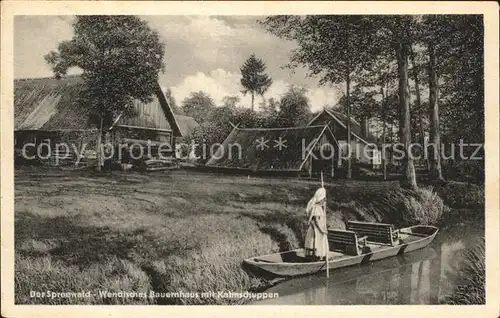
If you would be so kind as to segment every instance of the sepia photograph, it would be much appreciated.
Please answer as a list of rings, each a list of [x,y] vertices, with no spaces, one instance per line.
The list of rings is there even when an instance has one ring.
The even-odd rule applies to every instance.
[[[12,158],[13,298],[14,305],[271,305],[486,305],[486,211],[498,214],[498,206],[486,207],[488,149],[486,145],[486,107],[497,107],[485,103],[485,15],[475,13],[329,14],[218,14],[172,14],[159,11],[151,14],[18,14],[12,16],[11,104],[2,102],[12,115],[11,148],[2,143],[2,151]],[[493,146],[498,157],[498,130]],[[490,182],[498,188],[498,174]]]

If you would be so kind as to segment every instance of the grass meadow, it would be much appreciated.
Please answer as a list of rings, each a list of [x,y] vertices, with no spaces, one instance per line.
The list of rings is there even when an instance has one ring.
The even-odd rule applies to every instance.
[[[105,176],[83,171],[75,172],[52,170],[25,169],[16,171],[15,182],[15,297],[17,304],[236,304],[244,302],[240,299],[202,298],[130,298],[104,297],[97,294],[84,298],[42,298],[30,297],[30,291],[76,292],[85,291],[183,292],[258,291],[270,283],[248,273],[241,267],[242,260],[252,256],[286,250],[301,246],[306,230],[305,205],[320,184],[316,181],[287,178],[251,178],[186,171],[160,172],[147,174],[114,172]],[[360,220],[390,222],[399,226],[416,223],[437,223],[447,211],[447,207],[436,190],[426,186],[415,192],[400,188],[397,182],[355,181],[337,181],[324,183],[328,194],[327,212],[329,228],[343,228],[345,220]]]

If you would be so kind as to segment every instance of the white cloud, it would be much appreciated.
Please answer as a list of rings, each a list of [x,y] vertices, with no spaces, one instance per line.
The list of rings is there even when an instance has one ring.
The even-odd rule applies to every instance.
[[[240,74],[228,71],[219,68],[206,73],[201,72],[185,77],[178,85],[171,87],[172,93],[179,104],[192,92],[203,91],[211,96],[217,105],[221,105],[224,97],[238,95],[241,99],[241,105],[244,107],[250,107],[251,103],[251,98],[249,94],[243,96],[241,92],[240,78]],[[312,110],[320,110],[325,104],[332,105],[337,101],[337,96],[334,90],[323,87],[313,87],[308,89],[307,97],[310,99]],[[273,97],[278,100],[287,91],[290,84],[285,81],[281,80],[275,80],[270,88],[264,96],[267,99]],[[258,105],[261,100],[260,96],[255,99],[255,105]]]
[[[235,95],[239,94],[238,87],[239,79],[233,74],[220,69],[216,69],[207,74],[198,71],[195,75],[190,75],[184,78],[181,83],[171,88],[175,99],[180,102],[190,95],[191,92],[202,91],[206,92],[213,98],[217,105],[220,104],[224,96],[231,95]]]
[[[235,58],[234,51],[234,44],[233,40],[238,38],[237,30],[230,26],[224,21],[214,17],[204,16],[166,17],[146,16],[145,18],[153,28],[157,29],[162,37],[167,43],[167,56],[170,48],[173,54],[183,53],[186,61],[194,58],[207,63],[216,63],[220,64],[233,63]]]
[[[321,87],[319,88],[315,88],[308,90],[307,96],[309,99],[312,106],[313,110],[317,110],[322,109],[325,105],[329,106],[333,106],[338,100],[337,94],[334,89],[326,87]]]
[[[244,23],[229,24],[224,17],[206,16],[143,16],[154,29],[158,30],[162,38],[166,43],[166,55],[167,71],[178,72],[196,66],[198,71],[208,72],[213,69],[220,68],[234,72],[238,70],[244,61],[253,53],[262,58],[267,64],[273,76],[283,72],[278,68],[287,62],[290,51],[295,45],[290,42],[281,40],[267,32],[254,22],[259,18],[243,19]]]

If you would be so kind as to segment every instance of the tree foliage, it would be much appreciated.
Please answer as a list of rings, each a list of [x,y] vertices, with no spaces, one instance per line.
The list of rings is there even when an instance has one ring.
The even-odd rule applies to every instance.
[[[114,118],[120,113],[131,108],[132,102],[138,100],[149,103],[158,84],[158,74],[164,70],[163,58],[165,50],[157,32],[149,28],[146,22],[134,16],[102,16],[77,16],[73,24],[74,34],[71,40],[60,42],[57,51],[52,51],[45,56],[45,60],[51,66],[55,76],[59,77],[66,74],[69,68],[76,67],[81,69],[84,82],[84,89],[80,98],[82,107],[90,107],[93,115],[92,120],[95,125],[102,119],[104,127],[109,126]]]
[[[280,102],[276,98],[272,97],[268,99],[267,100],[263,99],[259,106],[261,113],[265,116],[272,118],[276,118],[278,114],[280,106]]]
[[[348,75],[355,73],[370,64],[373,60],[373,53],[371,49],[373,45],[373,37],[375,30],[367,16],[355,15],[325,15],[293,16],[271,16],[262,21],[262,25],[271,33],[285,39],[297,41],[298,46],[291,56],[287,66],[292,69],[300,66],[307,67],[310,76],[318,76],[321,84],[344,83]]]
[[[279,127],[293,127],[306,125],[311,117],[310,102],[306,95],[307,91],[305,88],[294,86],[290,86],[287,92],[282,97],[279,106],[279,112],[278,110],[276,125]]]
[[[185,114],[192,117],[199,123],[203,123],[208,119],[210,114],[212,110],[215,106],[214,100],[206,93],[202,91],[192,92],[189,97],[185,98],[182,102],[182,109]]]
[[[482,16],[476,15],[435,15],[424,17],[424,23],[428,28],[426,41],[432,40],[435,44],[437,63],[436,68],[440,81],[439,94],[441,125],[442,132],[445,141],[454,142],[463,139],[467,142],[475,142],[480,143],[484,142],[484,28]]]
[[[237,108],[229,106],[223,106],[219,107],[211,108],[206,120],[199,125],[186,139],[189,144],[193,143],[198,145],[195,150],[195,154],[200,158],[197,162],[204,163],[210,158],[210,148],[214,145],[221,144],[230,133],[234,126],[232,125],[237,125],[241,128],[256,128],[269,127],[273,124],[268,121],[273,119],[247,108]]]
[[[409,80],[409,60],[412,50],[412,46],[417,33],[418,35],[417,21],[414,16],[393,16],[384,20],[385,24],[381,22],[380,36],[388,45],[384,48],[395,53],[398,69],[398,85],[399,107],[400,118],[399,119],[399,128],[400,142],[404,151],[405,183],[413,188],[417,187],[414,161],[410,153],[411,135],[412,137],[411,126],[410,101]]]
[[[233,108],[238,107],[239,104],[241,100],[239,96],[225,96],[222,101],[223,105],[223,106]]]
[[[350,104],[353,116],[352,117],[360,123],[364,118],[372,118],[380,116],[380,107],[381,102],[376,98],[379,93],[374,90],[368,90],[364,91],[358,85],[351,93],[350,100]],[[344,114],[346,113],[347,101],[346,95],[342,95],[342,96],[339,100],[338,105],[344,109]]]
[[[252,111],[254,108],[254,102],[255,94],[262,96],[269,88],[273,82],[271,78],[265,73],[266,69],[265,63],[260,59],[255,56],[255,54],[250,54],[252,55],[248,58],[240,69],[242,77],[241,80],[241,84],[244,89],[242,92],[244,94],[250,93],[252,98],[252,105],[251,103]]]

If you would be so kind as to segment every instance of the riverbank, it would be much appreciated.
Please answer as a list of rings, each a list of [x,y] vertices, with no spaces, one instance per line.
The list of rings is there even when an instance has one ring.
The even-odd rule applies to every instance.
[[[252,178],[182,171],[161,172],[147,174],[114,172],[104,176],[85,171],[74,172],[55,170],[26,169],[15,172],[15,248],[16,256],[15,291],[16,303],[71,304],[223,304],[246,303],[246,299],[207,297],[202,299],[194,297],[100,297],[98,291],[105,290],[111,292],[130,291],[147,294],[151,292],[177,293],[260,290],[270,284],[266,281],[251,276],[240,267],[243,258],[299,247],[302,242],[306,227],[304,215],[305,205],[318,186],[318,182],[289,178]],[[400,225],[410,221],[403,217],[405,209],[417,206],[417,197],[399,188],[398,182],[352,181],[338,180],[324,185],[328,192],[328,223],[331,228],[342,228],[346,219],[389,222]],[[88,298],[56,298],[30,297],[30,291],[94,291]],[[436,198],[431,197],[427,205],[434,206]]]

